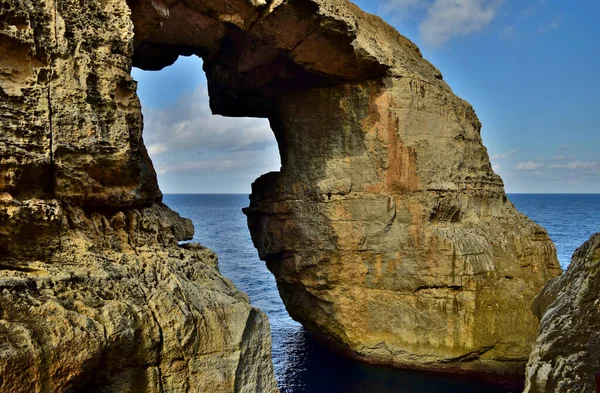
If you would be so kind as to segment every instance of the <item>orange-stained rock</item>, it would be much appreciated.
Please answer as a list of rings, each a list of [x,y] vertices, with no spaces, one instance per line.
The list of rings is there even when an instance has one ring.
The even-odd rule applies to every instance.
[[[531,302],[547,280],[560,273],[553,244],[544,230],[516,211],[506,197],[501,179],[492,171],[487,152],[481,142],[479,122],[470,105],[454,96],[443,82],[426,83],[415,76],[387,76],[377,80],[290,92],[278,101],[276,114],[270,119],[282,150],[282,171],[264,176],[254,184],[250,207],[246,211],[255,246],[275,276],[289,315],[340,348],[366,360],[413,368],[507,374],[522,374],[538,324],[530,309]]]

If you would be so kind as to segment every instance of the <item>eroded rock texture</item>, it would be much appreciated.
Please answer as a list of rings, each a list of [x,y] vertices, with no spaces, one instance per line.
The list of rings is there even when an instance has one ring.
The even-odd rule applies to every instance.
[[[516,212],[504,193],[502,180],[493,172],[480,136],[481,125],[470,105],[454,95],[437,69],[423,59],[417,47],[378,18],[364,13],[346,0],[260,1],[230,0],[224,3],[198,0],[153,2],[153,18],[145,2],[132,2],[136,30],[136,65],[154,69],[172,63],[179,53],[203,56],[213,111],[226,115],[268,117],[281,149],[282,172],[265,175],[254,184],[250,207],[246,211],[255,245],[277,279],[280,292],[290,314],[320,336],[360,358],[407,367],[522,374],[538,324],[530,309],[531,301],[547,280],[561,273],[552,243],[544,230]]]
[[[14,265],[5,259],[0,266],[0,312],[0,391],[9,392],[275,392],[270,350],[270,329],[265,315],[249,306],[249,299],[218,273],[216,256],[209,250],[198,246],[185,249],[177,246],[177,239],[192,237],[193,229],[189,220],[184,220],[164,206],[156,205],[150,208],[121,211],[114,214],[87,213],[80,208],[62,204],[43,213],[46,219],[61,222],[60,250],[44,261],[32,260]]]
[[[250,306],[248,298],[218,273],[216,255],[200,247],[180,248],[177,241],[193,237],[191,221],[183,219],[162,204],[156,176],[142,141],[142,119],[135,81],[129,76],[133,54],[133,28],[127,3],[118,0],[46,1],[0,0],[0,392],[277,392],[272,369],[269,326],[265,315]]]
[[[276,277],[281,295],[291,315],[313,330],[365,359],[410,367],[508,373],[522,373],[538,325],[530,309],[531,301],[547,280],[559,273],[554,248],[545,231],[518,213],[504,195],[502,182],[492,171],[479,135],[479,124],[470,106],[451,95],[442,85],[415,79],[390,77],[383,80],[289,94],[280,104],[276,129],[289,146],[281,173],[269,174],[254,183],[251,207],[246,211],[255,245]]]
[[[549,282],[535,299],[533,310],[541,318],[537,339],[534,344],[532,353],[527,366],[527,382],[525,393],[574,392],[596,392],[595,376],[600,372],[600,299],[597,292],[600,287],[600,233],[593,236],[574,253],[571,264],[565,274]]]

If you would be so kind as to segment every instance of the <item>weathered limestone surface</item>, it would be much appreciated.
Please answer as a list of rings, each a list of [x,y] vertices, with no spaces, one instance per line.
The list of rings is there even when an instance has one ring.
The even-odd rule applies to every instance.
[[[190,226],[162,206],[155,173],[143,144],[140,105],[129,73],[132,63],[146,69],[159,69],[173,63],[179,55],[198,55],[204,59],[213,112],[225,115],[269,117],[282,155],[282,172],[267,174],[255,183],[250,208],[246,211],[255,245],[275,276],[290,314],[310,329],[353,354],[368,360],[409,367],[486,372],[522,372],[538,323],[529,309],[530,302],[546,281],[560,273],[553,246],[544,230],[516,212],[505,196],[501,179],[493,172],[480,136],[481,126],[472,108],[453,94],[437,69],[423,59],[417,47],[375,16],[364,13],[347,0],[88,0],[0,0],[0,279],[1,339],[2,389],[66,391],[104,385],[104,391],[195,391],[275,391],[269,355],[268,327],[263,315],[249,306],[246,298],[219,276],[208,251],[179,249],[175,242],[190,237]],[[15,364],[28,365],[27,386],[8,378]]]
[[[135,81],[129,76],[133,57],[133,26],[126,1],[114,0],[90,1],[4,0],[0,2],[0,392],[277,392],[271,360],[270,328],[265,315],[250,306],[248,298],[219,274],[216,255],[200,246],[180,247],[177,242],[193,237],[193,225],[160,203],[161,197],[153,168],[142,141],[142,119]]]
[[[280,292],[291,316],[335,345],[366,360],[408,367],[499,373],[523,373],[538,324],[530,309],[531,302],[547,280],[561,273],[553,246],[545,231],[517,212],[505,196],[501,179],[493,172],[480,135],[481,125],[470,105],[454,95],[437,69],[423,59],[417,47],[378,18],[364,13],[345,0],[262,1],[228,0],[225,5],[205,0],[154,2],[154,14],[144,1],[132,5],[137,34],[135,64],[152,70],[172,63],[179,53],[203,56],[213,111],[224,115],[268,117],[280,147],[282,171],[265,175],[254,184],[250,207],[246,211],[255,246],[277,279]]]
[[[277,392],[272,369],[269,325],[265,315],[250,306],[248,298],[219,274],[216,257],[212,251],[198,246],[185,249],[177,246],[177,239],[192,237],[193,229],[189,220],[183,220],[165,206],[155,205],[151,208],[120,211],[112,215],[85,212],[81,208],[63,205],[44,213],[47,220],[61,222],[60,250],[43,261],[33,259],[13,265],[11,260],[3,260],[0,266],[0,392],[7,392],[260,392]]]
[[[493,173],[479,135],[480,126],[471,108],[439,86],[409,78],[389,78],[378,83],[368,82],[291,94],[280,102],[275,129],[289,147],[281,173],[266,175],[254,184],[251,205],[246,211],[256,246],[276,278],[283,299],[292,317],[364,359],[408,367],[522,374],[538,324],[530,309],[531,301],[547,280],[559,273],[554,248],[545,231],[516,211],[504,194],[501,180]]]
[[[550,281],[536,298],[533,307],[535,313],[541,319],[537,337],[527,367],[527,378],[526,393],[564,392],[596,392],[595,376],[600,370],[600,299],[597,292],[600,287],[600,233],[594,235],[575,252],[570,265],[565,274]]]

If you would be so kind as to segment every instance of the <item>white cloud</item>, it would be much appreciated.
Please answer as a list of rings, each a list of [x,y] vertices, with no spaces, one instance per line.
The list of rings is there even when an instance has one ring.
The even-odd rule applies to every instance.
[[[530,18],[536,14],[537,10],[536,6],[532,4],[522,9],[519,13],[517,19],[526,19]]]
[[[424,41],[435,46],[439,46],[454,37],[459,36],[465,36],[480,31],[492,21],[496,15],[497,9],[500,3],[496,2],[492,3],[481,0],[435,0],[432,5],[428,8],[428,17],[419,25],[419,31]]]
[[[572,146],[568,144],[564,144],[559,146],[559,149],[566,150],[572,149]]]
[[[600,160],[574,159],[575,154],[568,154],[578,148],[565,145],[563,154],[559,154],[553,157],[542,160],[537,159],[520,162],[512,173],[505,170],[501,173],[507,188],[510,192],[533,192],[537,193],[558,192],[570,192],[600,193]]]
[[[185,172],[193,172],[197,173],[210,172],[227,172],[241,167],[241,163],[230,160],[206,160],[204,161],[186,161],[180,162],[170,165],[163,166],[158,169],[158,174],[163,175],[169,173],[176,172],[180,173]]]
[[[556,155],[558,156],[554,156],[553,159],[555,161],[563,161],[565,160],[574,158],[574,155],[567,155],[569,156],[561,155]]]
[[[510,40],[514,38],[515,34],[515,27],[511,25],[508,25],[503,28],[500,34],[501,38],[505,40]]]
[[[518,164],[515,169],[520,171],[529,170],[534,170],[538,168],[542,167],[545,165],[543,163],[532,161],[526,161],[528,162],[523,162]]]
[[[240,118],[230,118],[212,115],[208,103],[208,96],[206,89],[202,88],[191,94],[185,94],[180,97],[176,105],[165,109],[144,111],[145,119],[144,138],[148,145],[148,149],[151,156],[157,156],[166,152],[207,151],[240,151],[259,150],[275,144],[274,136],[266,119]]]
[[[517,151],[519,150],[513,149],[508,152],[504,153],[495,154],[490,157],[491,160],[502,160],[507,158],[519,152]]]
[[[224,187],[230,187],[232,191],[243,188],[236,182],[243,182],[243,187],[248,187],[252,180],[264,173],[279,169],[279,161],[277,155],[277,144],[267,119],[245,118],[232,118],[213,115],[209,107],[208,94],[205,88],[201,87],[192,93],[183,93],[172,106],[159,109],[144,110],[144,140],[159,177],[159,181],[166,187],[167,192],[171,191],[206,189],[194,183],[199,181],[214,182],[217,177]],[[193,182],[185,185],[187,181]]]
[[[386,4],[385,9],[399,13],[420,9],[427,11],[425,18],[419,25],[419,33],[425,42],[433,46],[439,46],[451,39],[458,36],[464,36],[481,31],[494,19],[503,0],[389,0]]]
[[[596,172],[600,173],[600,161],[573,161],[571,162],[551,165],[550,168],[555,169],[581,170]]]
[[[547,23],[543,24],[541,24],[538,28],[538,32],[543,33],[559,28],[561,23],[559,19],[555,19]]]
[[[147,148],[149,155],[153,156],[157,156],[161,154],[166,153],[168,150],[168,146],[162,143],[157,143],[155,144],[149,145]]]
[[[545,163],[533,161],[522,162],[516,168],[519,172],[518,176],[510,178],[509,187],[517,192],[592,192],[596,193],[600,192],[600,161],[549,161]]]

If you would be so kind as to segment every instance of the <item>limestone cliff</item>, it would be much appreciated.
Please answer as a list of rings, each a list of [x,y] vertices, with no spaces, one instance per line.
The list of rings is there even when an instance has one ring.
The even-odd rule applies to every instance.
[[[162,205],[154,170],[142,142],[142,119],[135,81],[129,76],[133,54],[133,26],[126,1],[46,1],[1,0],[0,5],[0,392],[277,392],[271,360],[270,330],[266,316],[249,305],[249,299],[218,273],[216,255],[198,246],[181,248],[177,242],[194,236],[191,223]]]
[[[265,315],[249,306],[249,299],[218,273],[216,257],[210,250],[196,246],[185,249],[177,245],[177,239],[192,237],[191,222],[181,219],[165,206],[155,205],[151,208],[122,211],[113,214],[87,213],[80,208],[57,203],[56,209],[40,213],[40,219],[59,222],[62,230],[59,250],[44,261],[34,259],[17,261],[3,259],[0,268],[0,392],[7,392],[215,392],[276,392],[270,353],[270,329]]]
[[[275,131],[288,146],[281,173],[266,175],[254,184],[251,204],[246,213],[256,247],[277,279],[280,292],[290,315],[337,346],[370,361],[390,363],[405,367],[522,374],[538,324],[530,309],[531,302],[546,281],[560,272],[553,245],[544,230],[516,211],[504,193],[501,180],[493,173],[479,135],[480,126],[471,108],[439,85],[412,78],[388,77],[376,83],[371,81],[291,93],[279,102]]]
[[[128,76],[132,65],[155,70],[173,63],[180,54],[203,57],[213,112],[225,115],[269,117],[282,157],[282,172],[269,174],[256,181],[247,215],[254,242],[273,273],[290,314],[320,336],[358,357],[407,367],[492,372],[522,372],[538,324],[528,305],[547,280],[560,273],[553,246],[544,230],[516,212],[504,194],[502,181],[492,170],[480,136],[480,124],[471,106],[454,95],[436,68],[423,59],[417,47],[376,16],[365,14],[347,0],[87,0],[0,0],[0,240],[2,288],[0,318],[8,346],[1,346],[0,363],[6,370],[14,364],[31,365],[27,382],[65,391],[100,383],[108,390],[192,390],[211,384],[211,391],[273,391],[266,320],[216,270],[207,251],[182,251],[175,242],[190,236],[189,226],[162,206],[155,174],[142,141],[142,120],[135,82]],[[122,356],[115,348],[135,348],[135,354]]]
[[[565,274],[550,281],[536,298],[533,306],[535,314],[541,319],[537,337],[527,367],[527,379],[525,393],[575,392],[596,392],[595,376],[600,372],[600,299],[597,292],[600,287],[600,233],[593,236],[574,253],[571,264]]]

